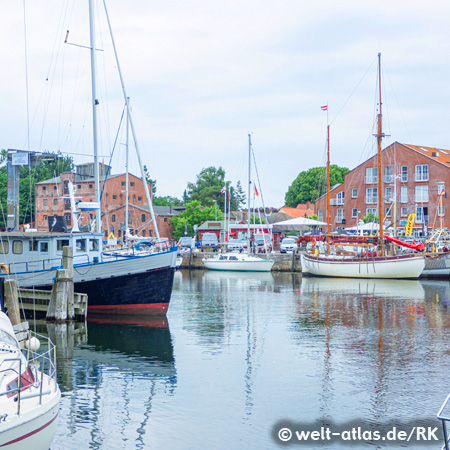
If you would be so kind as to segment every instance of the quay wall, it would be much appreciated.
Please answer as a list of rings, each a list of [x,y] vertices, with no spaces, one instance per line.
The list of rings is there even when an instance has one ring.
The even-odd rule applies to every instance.
[[[300,253],[295,254],[289,253],[284,254],[278,253],[273,253],[269,256],[276,261],[272,269],[275,272],[301,272],[301,266]],[[202,259],[204,255],[213,256],[213,252],[199,252],[195,251],[190,255],[189,253],[184,255],[182,263],[180,267],[182,269],[203,270],[207,270],[204,266]],[[263,259],[266,255],[262,255]]]

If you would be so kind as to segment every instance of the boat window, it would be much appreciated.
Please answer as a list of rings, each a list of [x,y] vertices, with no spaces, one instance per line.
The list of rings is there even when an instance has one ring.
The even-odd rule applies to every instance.
[[[29,242],[29,251],[38,251],[38,241],[34,239],[31,239]]]
[[[42,241],[44,242],[40,242],[40,252],[48,252],[48,242],[46,241]]]
[[[219,260],[226,260],[227,258],[222,255],[220,255],[219,258]]]
[[[77,239],[76,242],[76,251],[79,252],[85,252],[86,250],[86,239]]]
[[[235,256],[231,256],[230,255],[229,260],[236,261],[239,259]]]
[[[22,254],[23,252],[23,242],[18,240],[14,240],[13,243],[13,253],[16,254]]]
[[[7,254],[9,251],[9,242],[7,241],[0,241],[0,254]]]
[[[70,244],[68,239],[58,239],[57,242],[57,251],[63,251],[63,247],[65,246],[69,246]]]
[[[89,242],[89,250],[92,251],[98,251],[99,249],[99,243],[97,239],[90,239]]]

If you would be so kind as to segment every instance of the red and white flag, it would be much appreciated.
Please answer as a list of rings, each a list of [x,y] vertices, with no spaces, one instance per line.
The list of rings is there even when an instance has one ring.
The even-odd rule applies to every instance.
[[[325,106],[321,106],[321,110],[323,111],[327,111],[328,109],[328,105],[323,105]]]
[[[226,186],[224,186],[221,191],[222,194],[226,192]]]

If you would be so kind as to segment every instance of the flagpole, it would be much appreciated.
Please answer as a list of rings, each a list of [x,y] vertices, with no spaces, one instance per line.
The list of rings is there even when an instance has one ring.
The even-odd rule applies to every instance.
[[[227,241],[229,241],[229,236],[230,221],[231,203],[231,182],[228,191],[228,205],[229,217],[227,231]]]
[[[226,186],[227,186],[225,183],[224,200],[224,240],[226,243],[226,234],[227,224],[226,213],[227,215],[226,200],[227,189]]]

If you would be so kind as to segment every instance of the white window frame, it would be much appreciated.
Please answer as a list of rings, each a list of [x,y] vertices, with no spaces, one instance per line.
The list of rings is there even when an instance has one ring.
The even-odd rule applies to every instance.
[[[416,165],[415,168],[415,181],[428,181],[429,177],[428,164],[422,164],[420,165]]]
[[[343,206],[345,202],[345,195],[344,191],[342,191],[338,193],[336,197],[336,204],[339,206]]]
[[[415,210],[416,210],[415,222],[418,223],[423,223],[424,220],[423,207],[419,206],[416,206]]]
[[[366,184],[377,183],[378,181],[378,168],[376,167],[367,167],[366,170],[365,182]]]
[[[386,186],[385,189],[385,202],[388,203],[392,202],[393,200],[392,191],[392,187],[390,186]]]
[[[438,197],[444,190],[445,192],[445,182],[438,182],[437,185],[437,191]]]
[[[392,181],[392,167],[390,166],[385,166],[385,173],[384,182],[387,183],[391,183]]]
[[[319,222],[320,221],[323,221],[323,209],[318,209],[317,213],[318,217]]]
[[[406,166],[401,166],[401,182],[407,182],[408,180],[408,167]]]
[[[366,188],[366,194],[365,203],[368,204],[376,204],[378,200],[378,188]]]
[[[345,217],[345,209],[343,208],[338,208],[336,214],[336,223],[342,223],[342,222]]]
[[[415,188],[415,202],[418,203],[427,203],[429,200],[428,189],[428,185],[416,185]]]
[[[445,206],[442,206],[438,205],[438,216],[442,217],[445,216]]]
[[[352,198],[357,198],[358,194],[358,188],[352,188]]]
[[[385,217],[391,217],[392,215],[392,208],[390,207],[385,207]]]
[[[408,216],[407,207],[401,207],[401,217],[406,217]]]
[[[352,208],[352,218],[357,218],[358,214],[358,208]]]
[[[373,217],[378,217],[378,209],[376,208],[366,208],[366,216],[370,213],[371,213],[375,216]]]
[[[401,197],[400,202],[403,203],[408,203],[408,190],[407,186],[401,186]]]

